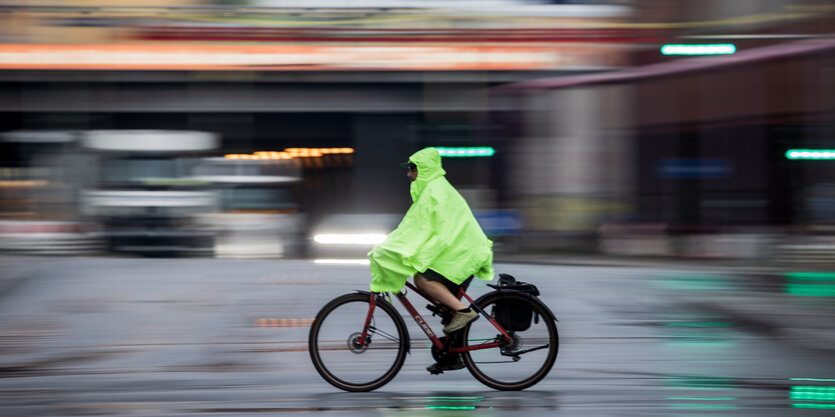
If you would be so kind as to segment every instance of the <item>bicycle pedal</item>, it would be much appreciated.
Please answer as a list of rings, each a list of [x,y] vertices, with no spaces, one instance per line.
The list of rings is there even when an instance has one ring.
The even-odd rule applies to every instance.
[[[433,375],[437,375],[442,374],[445,372],[442,370],[429,370],[428,372]]]

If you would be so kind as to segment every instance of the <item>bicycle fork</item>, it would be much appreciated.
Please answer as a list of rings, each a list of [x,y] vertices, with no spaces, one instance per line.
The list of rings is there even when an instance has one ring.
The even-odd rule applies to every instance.
[[[367,343],[369,331],[371,327],[371,323],[373,316],[374,311],[377,303],[376,299],[377,293],[371,292],[369,298],[369,307],[363,326],[362,331],[358,340],[354,343],[359,347],[365,347]]]

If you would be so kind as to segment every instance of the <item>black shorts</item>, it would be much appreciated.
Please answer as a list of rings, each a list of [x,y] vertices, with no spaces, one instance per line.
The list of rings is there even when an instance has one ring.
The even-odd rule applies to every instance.
[[[460,285],[454,283],[446,278],[440,274],[428,268],[425,272],[420,273],[426,280],[439,282],[445,285],[453,295],[457,296]]]

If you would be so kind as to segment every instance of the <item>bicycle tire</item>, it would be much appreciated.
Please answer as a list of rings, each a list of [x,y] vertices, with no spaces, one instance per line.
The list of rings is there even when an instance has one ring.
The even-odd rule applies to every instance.
[[[315,369],[330,384],[345,391],[358,392],[371,391],[384,385],[396,376],[405,361],[409,343],[409,339],[405,323],[392,305],[381,298],[377,300],[374,316],[374,328],[369,335],[369,343],[366,348],[351,347],[351,340],[361,332],[368,311],[369,293],[354,293],[338,297],[328,303],[319,311],[310,329],[308,343],[308,350]],[[368,352],[382,353],[383,359],[369,359]],[[382,375],[377,376],[377,370],[388,360],[393,361],[387,368],[383,365]]]
[[[534,298],[520,293],[496,291],[479,298],[476,303],[480,308],[490,314],[497,303],[511,300],[516,303],[525,303],[533,310],[539,321],[525,331],[509,332],[514,335],[517,346],[510,350],[521,351],[526,349],[539,348],[520,355],[517,363],[512,356],[501,355],[501,348],[492,348],[461,353],[463,361],[473,377],[489,387],[498,390],[521,390],[536,384],[548,374],[556,361],[559,345],[558,330],[550,312],[546,306]],[[499,338],[499,331],[486,320],[477,320],[470,323],[463,329],[460,344],[465,347],[494,341]],[[524,369],[518,364],[525,365]]]

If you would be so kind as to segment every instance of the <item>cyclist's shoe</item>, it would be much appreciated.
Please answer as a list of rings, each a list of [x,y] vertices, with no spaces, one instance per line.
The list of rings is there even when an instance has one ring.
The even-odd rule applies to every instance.
[[[444,333],[448,334],[461,329],[465,327],[469,323],[475,320],[479,317],[478,312],[474,311],[471,307],[468,312],[455,312],[455,313],[450,323],[443,328]]]
[[[457,370],[461,369],[465,367],[464,363],[459,354],[456,360],[452,362],[448,363],[435,363],[431,365],[426,368],[431,374],[435,375],[443,373],[445,371]]]

